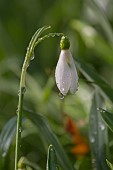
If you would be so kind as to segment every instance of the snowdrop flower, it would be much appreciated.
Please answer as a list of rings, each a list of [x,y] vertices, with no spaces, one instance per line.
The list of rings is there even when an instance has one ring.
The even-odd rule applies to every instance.
[[[69,39],[67,37],[63,36],[61,39],[60,45],[61,51],[58,62],[56,68],[55,73],[55,77],[57,86],[61,93],[61,94],[65,96],[68,92],[69,90],[71,94],[73,94],[77,91],[78,85],[78,77],[76,69],[73,58],[72,59],[72,55],[69,49],[70,45]]]

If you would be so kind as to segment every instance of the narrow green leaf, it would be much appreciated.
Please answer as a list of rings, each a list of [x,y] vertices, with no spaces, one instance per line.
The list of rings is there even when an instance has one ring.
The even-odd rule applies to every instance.
[[[111,170],[113,170],[113,166],[106,158],[106,161]]]
[[[113,130],[113,113],[111,113],[105,110],[100,108],[100,113],[102,117],[108,126],[111,130],[112,132]]]
[[[106,158],[107,158],[109,154],[108,153],[108,139],[107,128],[103,121],[102,120],[100,115],[96,109],[102,105],[102,100],[98,93],[95,93],[93,97],[91,109],[90,113],[89,122],[89,134],[91,150],[92,156],[92,161],[94,168],[101,170],[107,170],[108,168],[107,164],[106,163]]]
[[[5,125],[2,130],[0,136],[0,169],[3,169],[5,160],[5,158],[9,149],[11,143],[16,132],[16,120],[17,120],[16,116],[12,118],[5,124]]]
[[[47,163],[46,170],[58,170],[58,166],[57,161],[56,152],[53,146],[51,144],[48,149]]]
[[[109,99],[113,102],[113,88],[100,76],[96,72],[92,67],[84,62],[79,60],[79,61],[75,63],[77,63],[77,67],[79,70],[85,77],[88,81],[93,81],[94,83],[93,82],[94,86],[96,83],[100,88],[102,91],[103,92],[104,92]]]
[[[39,28],[34,34],[30,42],[28,48],[27,48],[27,53],[26,53],[26,56],[29,56],[29,63],[34,52],[34,49],[36,45],[35,45],[36,41],[38,42],[39,38],[41,39],[40,36],[44,31],[47,30],[47,29],[52,28],[50,26],[44,26],[45,27]],[[40,42],[40,41],[39,41]],[[37,44],[38,44],[38,43]]]
[[[58,160],[63,169],[68,170],[73,170],[73,169],[68,158],[61,145],[58,139],[54,133],[52,131],[49,125],[47,120],[46,119],[46,118],[39,114],[36,114],[30,111],[24,111],[23,113],[25,117],[31,120],[36,126],[39,130],[44,139],[48,145],[52,144],[55,148],[57,155]]]
[[[6,124],[2,130],[0,136],[0,154],[3,156],[1,157],[5,157],[6,156],[9,149],[11,143],[16,131],[16,127],[17,117],[15,116],[16,117],[11,118]]]
[[[52,27],[48,26],[45,26],[43,27],[38,29],[33,36],[30,42],[29,47],[32,48],[32,44],[34,46],[36,42],[36,41],[44,31]]]

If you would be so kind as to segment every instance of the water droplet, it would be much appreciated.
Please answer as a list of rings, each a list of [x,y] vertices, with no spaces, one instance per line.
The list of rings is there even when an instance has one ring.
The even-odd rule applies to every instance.
[[[20,90],[18,90],[18,96],[20,96]]]
[[[32,60],[35,58],[34,51],[31,57],[31,61]]]
[[[19,133],[23,132],[22,131],[22,128],[19,128]]]
[[[95,142],[95,139],[92,135],[90,138],[90,142],[93,143]]]
[[[18,114],[18,109],[17,107],[16,113]]]
[[[2,157],[5,157],[7,153],[5,152],[3,152]]]
[[[57,36],[60,36],[61,34],[62,33],[57,33]]]
[[[64,95],[61,93],[59,93],[59,97],[60,99],[64,99]]]
[[[31,50],[29,49],[31,48],[27,47],[27,51]]]
[[[29,65],[29,63],[27,66],[28,69]]]
[[[23,95],[26,91],[26,87],[22,87],[21,92]]]
[[[53,37],[55,37],[55,34],[50,35]]]
[[[93,165],[96,161],[93,157],[92,162]]]
[[[105,129],[105,125],[101,122],[99,122],[99,127],[103,132]]]
[[[63,89],[62,87],[62,91],[65,91],[64,87]]]
[[[23,86],[20,92],[20,89],[18,92],[18,96],[20,96],[20,93],[24,94],[26,90],[25,86],[24,88]]]
[[[99,109],[100,113],[102,113],[104,111],[101,109]]]

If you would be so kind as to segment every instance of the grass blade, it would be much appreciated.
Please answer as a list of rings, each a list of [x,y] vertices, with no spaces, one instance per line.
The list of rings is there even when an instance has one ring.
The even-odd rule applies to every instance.
[[[100,113],[103,119],[111,130],[112,132],[113,130],[113,113],[111,113],[103,109],[100,109]]]
[[[6,124],[2,130],[1,134],[0,135],[0,153],[4,158],[6,156],[12,140],[15,134],[16,130],[16,125],[17,117],[16,116],[12,118],[6,123]]]
[[[52,144],[55,148],[58,160],[63,169],[68,170],[73,170],[72,165],[71,167],[70,161],[69,161],[67,156],[62,147],[58,139],[52,131],[46,119],[46,118],[39,114],[36,114],[30,111],[24,111],[24,113],[23,113],[25,117],[31,120],[33,124],[37,125],[36,126],[39,130],[44,139],[48,145]]]
[[[92,104],[91,108],[89,121],[90,125],[89,135],[90,139],[90,143],[92,156],[92,163],[94,167],[95,168],[101,170],[99,169],[106,170],[108,169],[108,167],[106,163],[106,157],[108,157],[108,139],[107,128],[101,118],[99,112],[98,114],[97,107],[98,107],[102,105],[102,101],[99,95],[99,94],[95,93],[93,97]]]
[[[106,161],[111,170],[113,170],[113,166],[106,158]]]
[[[2,130],[0,136],[0,169],[3,169],[5,158],[7,154],[11,143],[16,132],[16,125],[17,117],[15,116],[16,117],[11,118],[6,124]]]
[[[51,144],[48,149],[47,163],[47,165],[46,170],[58,170],[57,160],[56,153],[56,152],[53,146]]]

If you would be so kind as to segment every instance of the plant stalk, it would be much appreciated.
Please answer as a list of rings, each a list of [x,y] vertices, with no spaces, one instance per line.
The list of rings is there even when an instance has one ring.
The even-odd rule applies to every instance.
[[[21,73],[20,83],[19,90],[19,96],[17,112],[17,125],[16,140],[15,157],[15,170],[18,170],[18,163],[20,156],[21,137],[22,127],[22,118],[23,104],[24,94],[26,90],[25,83],[25,81],[27,69],[30,63],[30,61],[34,52],[34,48],[42,41],[47,38],[56,36],[60,36],[64,34],[60,33],[51,33],[42,37],[43,38],[39,38],[41,34],[41,33],[50,28],[50,26],[45,26],[43,27],[38,29],[33,36],[31,40],[27,49],[27,51],[23,65]]]
[[[37,41],[38,38],[41,34],[44,31],[50,28],[50,26],[46,26],[41,28],[40,28],[36,31],[31,40],[27,49],[27,51],[24,62],[22,68],[20,80],[19,93],[19,97],[17,111],[17,124],[16,139],[15,156],[15,170],[18,170],[18,163],[20,156],[20,152],[21,140],[22,124],[22,116],[23,104],[24,94],[26,90],[25,85],[25,81],[27,69],[30,63],[30,61],[34,51],[36,40],[38,45],[38,42],[40,41]],[[42,41],[44,39],[39,40]]]
[[[17,112],[17,128],[16,137],[16,141],[15,156],[15,170],[19,169],[18,168],[18,163],[20,155],[21,140],[22,124],[22,115],[23,101],[25,90],[26,90],[25,85],[25,77],[27,69],[29,62],[29,56],[28,54],[30,53],[27,53],[25,59],[22,69],[20,82],[19,95],[18,93],[19,97]]]

